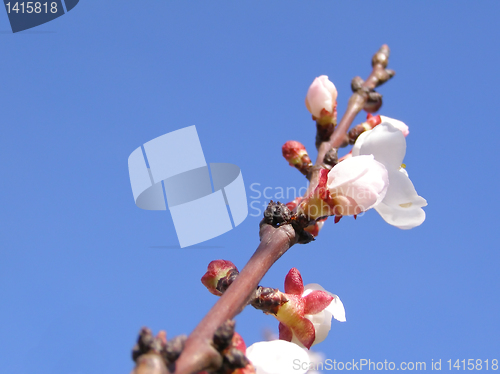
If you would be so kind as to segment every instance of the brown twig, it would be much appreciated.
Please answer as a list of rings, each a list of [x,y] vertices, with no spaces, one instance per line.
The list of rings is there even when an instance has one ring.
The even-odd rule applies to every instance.
[[[210,342],[216,329],[225,321],[232,318],[242,311],[248,303],[260,281],[273,264],[296,242],[295,232],[291,225],[284,225],[277,228],[267,224],[263,224],[260,231],[261,242],[256,251],[235,281],[221,297],[190,335],[186,343],[184,351],[176,362],[175,374],[189,374],[198,372],[212,366],[212,361],[220,356],[214,354]]]

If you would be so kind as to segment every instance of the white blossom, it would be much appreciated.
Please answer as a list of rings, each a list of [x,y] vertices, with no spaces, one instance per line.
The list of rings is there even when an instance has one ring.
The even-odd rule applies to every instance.
[[[406,171],[402,166],[403,161],[406,151],[406,141],[402,131],[386,120],[372,130],[362,133],[356,141],[352,150],[353,159],[362,155],[373,155],[376,160],[385,166],[387,170],[389,179],[389,186],[384,198],[379,204],[374,206],[377,211],[386,222],[401,229],[409,229],[420,225],[425,219],[425,213],[422,208],[427,205],[426,200],[418,195]]]
[[[302,295],[304,297],[313,291],[316,290],[324,291],[333,297],[332,301],[325,309],[318,313],[313,315],[309,314],[305,314],[304,317],[308,319],[313,323],[315,331],[315,338],[313,345],[317,344],[325,340],[331,328],[332,317],[341,322],[345,322],[346,321],[344,305],[338,296],[326,290],[321,285],[314,283],[304,285],[304,291]],[[303,347],[294,334],[292,342],[297,344],[302,347]]]
[[[259,342],[254,344],[247,348],[246,355],[256,370],[256,374],[303,374],[307,373],[310,364],[308,353],[297,345],[283,340],[273,340],[275,341]]]

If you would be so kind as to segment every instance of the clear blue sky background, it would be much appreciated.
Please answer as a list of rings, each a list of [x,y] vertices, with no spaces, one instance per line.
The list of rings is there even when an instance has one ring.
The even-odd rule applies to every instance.
[[[380,89],[385,101],[381,113],[404,121],[411,127],[405,163],[418,192],[428,200],[427,219],[421,227],[405,232],[389,226],[372,210],[356,221],[347,217],[336,225],[328,221],[316,243],[293,247],[271,270],[261,284],[280,288],[290,267],[298,267],[306,283],[316,282],[340,296],[346,308],[347,323],[334,322],[328,339],[315,348],[336,361],[427,361],[442,359],[444,370],[449,359],[500,359],[498,197],[498,116],[500,51],[498,45],[500,3],[492,1],[470,2],[398,2],[256,1],[236,2],[82,1],[71,12],[47,24],[12,35],[6,13],[0,10],[1,71],[0,76],[1,175],[0,294],[0,360],[3,373],[59,373],[63,374],[128,373],[133,366],[129,353],[141,326],[167,330],[169,336],[190,332],[216,300],[199,282],[210,260],[224,258],[242,268],[258,244],[258,221],[255,209],[240,227],[194,248],[179,249],[169,212],[144,211],[134,206],[126,160],[136,147],[160,135],[195,124],[208,162],[231,162],[241,167],[250,203],[265,205],[266,199],[250,189],[251,185],[275,198],[280,188],[305,186],[305,179],[281,158],[281,145],[288,139],[303,141],[314,158],[315,126],[303,103],[307,88],[316,76],[327,74],[339,90],[339,116],[346,107],[352,77],[369,75],[371,55],[385,42],[392,48],[390,65],[398,75]],[[249,307],[237,319],[237,328],[248,344],[261,340],[264,328],[277,330],[277,320]],[[193,225],[203,225],[193,214]]]

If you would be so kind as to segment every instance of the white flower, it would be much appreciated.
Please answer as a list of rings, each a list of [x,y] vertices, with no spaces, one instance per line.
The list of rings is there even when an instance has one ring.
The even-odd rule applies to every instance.
[[[313,345],[317,344],[325,340],[331,328],[332,317],[341,322],[345,322],[346,321],[344,305],[338,296],[325,290],[321,285],[314,283],[304,286],[304,291],[301,297],[304,297],[313,291],[316,290],[324,291],[334,298],[332,302],[323,310],[316,314],[305,314],[304,317],[308,319],[313,323],[315,331],[315,338]],[[303,345],[299,342],[294,333],[292,340],[292,342],[297,344],[303,347]]]
[[[420,225],[425,219],[425,213],[422,208],[427,205],[426,200],[418,195],[404,168],[402,168],[402,164],[406,151],[406,141],[402,131],[391,123],[384,117],[386,121],[377,126],[372,130],[362,133],[356,141],[352,150],[353,159],[361,155],[373,155],[376,160],[385,166],[387,170],[389,178],[389,185],[385,197],[379,204],[374,207],[384,220],[388,223],[401,229],[409,229]]]
[[[285,278],[285,296],[289,301],[280,306],[275,316],[280,321],[279,328],[279,336],[281,340],[295,343],[300,346],[309,349],[313,345],[323,341],[326,337],[331,328],[331,323],[332,317],[340,321],[345,321],[345,313],[343,305],[338,296],[327,291],[318,284],[309,284],[304,287],[302,278],[300,273],[297,268],[292,268]]]
[[[350,215],[355,215],[367,210],[377,205],[384,199],[389,183],[388,174],[384,166],[370,155],[364,155],[366,156],[352,157],[334,166],[328,174],[327,188],[334,203],[334,214],[339,216]]]
[[[282,340],[276,340],[272,341],[255,343],[246,349],[246,357],[249,359],[256,370],[256,374],[306,374],[309,368],[309,357],[307,352],[295,344]]]

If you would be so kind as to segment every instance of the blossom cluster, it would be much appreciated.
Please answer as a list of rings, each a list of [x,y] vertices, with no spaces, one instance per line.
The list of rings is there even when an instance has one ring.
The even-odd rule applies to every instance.
[[[318,284],[303,284],[302,277],[298,269],[292,268],[285,277],[284,292],[274,290],[272,298],[281,302],[274,308],[263,310],[268,314],[272,314],[279,322],[279,340],[275,341],[255,343],[245,350],[245,344],[239,340],[238,349],[247,355],[257,374],[283,374],[289,372],[293,359],[299,359],[303,362],[308,362],[308,354],[304,349],[309,350],[312,346],[325,340],[331,328],[332,318],[345,323],[345,310],[343,304],[338,296],[327,291]],[[230,284],[238,270],[232,262],[225,260],[214,260],[208,266],[206,272],[200,280],[213,295],[221,296]],[[232,372],[232,374],[248,374],[253,373],[249,367]],[[236,340],[241,338],[235,333]]]
[[[366,84],[358,77],[352,81],[352,90],[362,97],[369,118],[345,134],[348,124],[343,117],[339,125],[343,133],[335,132],[337,124],[337,88],[325,75],[317,77],[309,87],[305,101],[306,107],[316,122],[317,134],[318,161],[314,166],[305,147],[297,141],[288,141],[282,148],[283,155],[290,165],[296,168],[309,179],[310,184],[304,195],[284,204],[270,202],[261,224],[261,245],[246,269],[254,269],[269,260],[270,264],[261,268],[267,270],[283,252],[279,242],[273,249],[265,235],[270,232],[271,236],[285,225],[290,231],[295,230],[295,236],[286,234],[287,249],[295,243],[308,243],[318,235],[328,217],[333,217],[335,224],[344,216],[355,216],[374,208],[387,223],[401,229],[410,229],[422,224],[426,218],[423,208],[428,203],[416,191],[403,162],[406,152],[406,138],[409,134],[409,127],[401,121],[384,116],[370,114],[380,109],[382,97],[373,88],[393,76],[394,72],[386,69],[383,73],[378,70],[377,84]],[[332,327],[332,320],[346,322],[345,307],[339,297],[315,283],[304,285],[301,273],[293,267],[285,277],[283,290],[260,286],[254,288],[257,276],[262,277],[263,273],[244,271],[240,274],[233,262],[225,260],[213,260],[200,281],[213,295],[222,296],[223,306],[229,311],[228,305],[239,308],[248,304],[278,319],[279,339],[255,343],[247,348],[241,336],[234,331],[234,312],[218,314],[227,320],[220,325],[211,339],[203,336],[204,345],[209,341],[213,361],[202,367],[207,369],[200,374],[305,374],[308,368],[293,366],[294,362],[306,363],[314,360],[309,350],[326,339]],[[149,329],[142,329],[132,356],[137,365],[153,366],[150,360],[154,359],[171,368],[179,363],[186,338],[176,337],[167,342],[165,331],[154,337]],[[385,44],[372,58],[373,66],[385,69],[387,65],[388,48]],[[342,146],[352,145],[352,151],[338,160],[337,145]],[[270,255],[269,249],[281,251],[276,258]],[[211,335],[214,324],[204,331]],[[246,281],[247,288],[236,286]],[[257,274],[248,282],[250,273]]]
[[[406,137],[409,133],[408,126],[401,121],[380,115],[380,124],[368,129],[359,135],[348,157],[344,158],[330,170],[321,169],[316,187],[298,205],[297,212],[315,220],[328,216],[335,216],[337,221],[343,216],[351,215],[355,216],[372,208],[376,210],[386,222],[401,229],[410,229],[420,225],[425,219],[425,211],[421,208],[427,205],[426,200],[418,195],[410,179],[403,163],[406,150]],[[335,106],[337,91],[325,75],[315,80],[309,89],[306,100],[308,108],[314,118],[327,118]]]
[[[384,116],[373,117],[370,113],[368,119],[353,132],[353,149],[330,169],[320,169],[309,193],[288,203],[287,207],[296,214],[306,216],[312,224],[305,229],[314,236],[318,234],[328,216],[334,216],[336,223],[344,216],[355,216],[374,208],[387,223],[401,229],[410,229],[422,224],[425,219],[423,207],[428,204],[416,191],[403,162],[406,152],[406,138],[409,134],[409,127],[401,121]],[[293,358],[299,358],[304,362],[308,362],[308,357],[301,348],[309,349],[312,345],[322,342],[330,332],[332,317],[341,322],[346,320],[344,307],[338,296],[328,292],[318,284],[304,285],[299,271],[294,268],[286,275],[284,292],[280,293],[281,300],[286,300],[273,313],[279,324],[279,341],[254,343],[247,351],[247,356],[254,366],[257,374],[275,374],[288,373]],[[327,76],[320,76],[311,84],[306,97],[306,106],[318,126],[336,125],[337,90]],[[289,163],[307,176],[312,165],[304,145],[295,141],[288,141],[283,147],[283,155]]]

